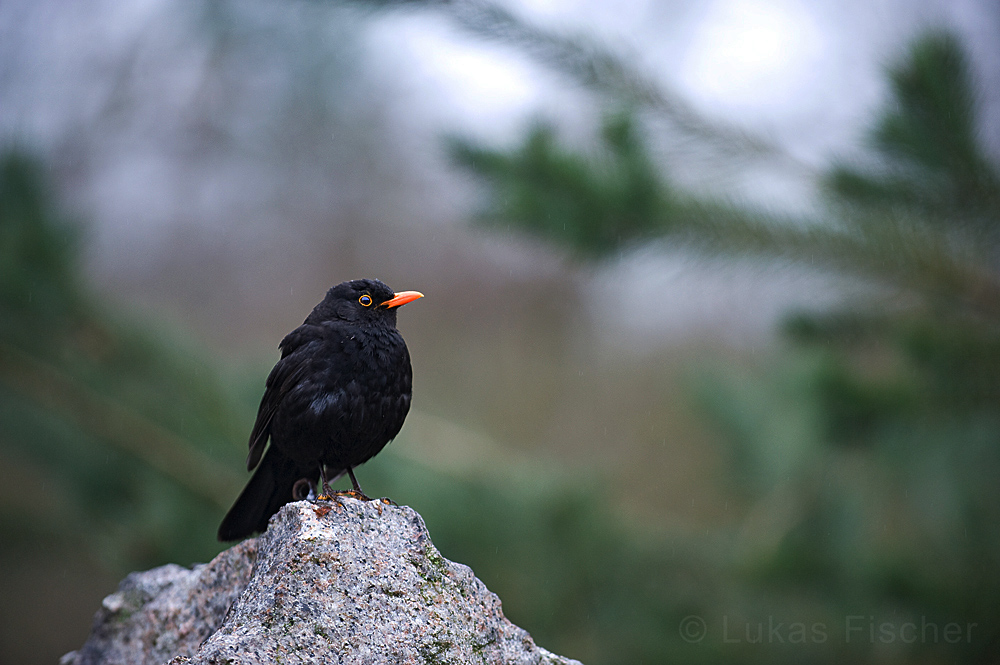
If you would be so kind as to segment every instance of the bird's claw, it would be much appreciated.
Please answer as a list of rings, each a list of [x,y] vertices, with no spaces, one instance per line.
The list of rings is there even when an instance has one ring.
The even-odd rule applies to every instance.
[[[315,502],[331,503],[339,511],[344,508],[344,507],[340,499],[339,493],[335,492],[329,494],[322,494],[314,499]]]

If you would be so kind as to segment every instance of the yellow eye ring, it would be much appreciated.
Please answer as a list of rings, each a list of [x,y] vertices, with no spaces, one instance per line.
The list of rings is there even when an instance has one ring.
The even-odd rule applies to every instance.
[[[359,297],[359,303],[364,306],[367,307],[371,306],[372,302],[372,298],[367,294],[365,294]]]

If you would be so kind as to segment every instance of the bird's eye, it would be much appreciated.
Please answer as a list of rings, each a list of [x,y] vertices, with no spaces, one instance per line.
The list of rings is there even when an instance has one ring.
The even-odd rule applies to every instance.
[[[369,295],[365,294],[359,297],[359,303],[364,306],[367,307],[371,306],[372,302],[372,298]]]

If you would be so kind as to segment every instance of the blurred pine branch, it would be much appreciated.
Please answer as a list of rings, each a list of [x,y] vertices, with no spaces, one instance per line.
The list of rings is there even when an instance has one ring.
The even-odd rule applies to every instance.
[[[918,294],[937,305],[975,311],[994,319],[1000,316],[1000,277],[996,271],[997,219],[1000,214],[1000,174],[975,141],[977,120],[971,77],[956,39],[933,34],[916,42],[908,59],[890,71],[895,99],[874,125],[872,149],[879,166],[869,169],[839,165],[825,177],[828,209],[817,219],[785,216],[685,193],[674,186],[668,173],[647,152],[649,126],[640,122],[633,109],[608,116],[591,154],[561,147],[551,126],[535,125],[521,145],[510,149],[485,148],[457,138],[449,139],[454,161],[480,175],[490,186],[490,202],[481,217],[490,224],[514,225],[592,257],[614,255],[623,247],[662,236],[711,252],[760,255],[790,260],[875,280]],[[623,108],[634,109],[634,98],[621,94]]]
[[[872,127],[869,143],[878,163],[865,171],[845,164],[834,168],[828,179],[830,189],[844,199],[860,206],[901,207],[926,223],[944,222],[943,233],[986,231],[995,234],[997,212],[1000,208],[1000,174],[985,153],[978,138],[977,95],[961,44],[953,35],[942,33],[925,36],[912,47],[909,59],[888,71],[893,101]]]
[[[588,256],[597,257],[613,252],[620,246],[654,238],[666,232],[674,197],[669,185],[662,180],[639,135],[633,115],[622,114],[608,118],[603,128],[599,154],[592,156],[578,154],[559,147],[552,127],[535,125],[520,148],[509,152],[481,148],[456,138],[449,143],[453,160],[488,179],[493,185],[492,200],[502,203],[484,212],[485,221],[499,224],[512,223],[527,231],[570,246]]]
[[[222,464],[238,454],[230,442],[245,435],[235,416],[240,413],[212,372],[203,371],[203,363],[190,349],[174,349],[170,343],[121,321],[102,307],[81,283],[78,261],[80,227],[62,218],[53,205],[39,165],[21,151],[9,150],[0,156],[0,329],[0,462],[25,465],[43,476],[42,486],[51,488],[63,509],[49,514],[45,520],[24,522],[15,511],[20,504],[0,505],[0,520],[11,526],[5,546],[54,532],[67,544],[81,542],[112,565],[198,560],[215,551],[213,522],[238,490],[242,480],[238,464]]]
[[[569,80],[601,94],[618,106],[625,106],[650,113],[667,121],[679,134],[722,150],[730,155],[741,153],[793,161],[790,156],[767,139],[734,125],[710,119],[692,108],[683,97],[671,91],[664,82],[653,78],[638,67],[636,57],[620,54],[587,34],[565,35],[530,24],[499,4],[477,0],[470,2],[448,2],[444,4],[458,24],[479,37],[509,46],[531,57],[540,63],[565,75]]]
[[[245,479],[238,469],[221,463],[189,442],[131,408],[103,395],[54,367],[5,343],[0,342],[0,376],[12,389],[41,407],[70,421],[91,438],[104,441],[155,469],[195,495],[213,502],[219,509],[227,509],[244,484]]]
[[[514,226],[590,258],[614,257],[623,247],[656,239],[706,253],[782,260],[879,285],[881,298],[843,312],[801,312],[789,317],[786,327],[787,352],[746,373],[727,366],[700,375],[692,384],[730,446],[732,481],[750,506],[733,548],[733,565],[773,612],[800,612],[803,596],[833,615],[859,612],[890,617],[923,617],[937,622],[964,621],[986,627],[976,641],[950,647],[918,643],[904,649],[904,658],[976,663],[1000,645],[1000,616],[991,600],[1000,590],[1000,496],[995,478],[1000,471],[1000,237],[1000,169],[988,156],[979,138],[979,95],[959,39],[935,32],[916,40],[888,74],[892,98],[873,120],[867,154],[855,163],[840,161],[818,179],[825,198],[821,211],[810,217],[777,214],[685,192],[646,152],[654,126],[641,122],[642,96],[618,90],[600,77],[616,69],[576,65],[580,80],[611,97],[626,114],[609,116],[591,152],[563,147],[551,129],[539,124],[513,149],[486,148],[453,139],[449,142],[455,161],[476,173],[488,184],[489,200],[480,219],[490,224]],[[863,648],[840,650],[827,652],[862,661],[876,657]],[[518,35],[545,53],[551,41],[525,32]],[[771,648],[768,662],[783,661],[790,655]],[[614,142],[615,127],[629,140]]]

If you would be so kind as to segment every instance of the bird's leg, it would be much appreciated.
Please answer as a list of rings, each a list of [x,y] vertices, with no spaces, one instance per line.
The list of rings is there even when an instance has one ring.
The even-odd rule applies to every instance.
[[[351,479],[353,487],[352,489],[335,493],[341,496],[349,496],[364,501],[372,501],[375,500],[365,494],[361,488],[355,476],[351,467],[348,467],[347,472]],[[395,506],[396,504],[386,497],[379,499],[380,504]],[[382,510],[382,505],[378,505],[379,515]]]
[[[347,471],[352,482],[354,492],[362,496],[366,496],[362,490],[355,476],[351,467],[348,467]]]
[[[342,495],[347,495],[365,501],[371,501],[372,499],[366,495],[365,495],[356,478],[351,467],[347,467],[347,472],[352,482],[353,489],[339,493]]]
[[[319,472],[321,483],[321,487],[322,493],[317,498],[317,500],[325,501],[329,501],[334,493],[330,487],[326,476],[325,467],[326,466],[321,463],[319,467]]]
[[[364,494],[350,467],[348,467],[348,473],[352,481],[353,489],[346,492],[365,501],[373,501],[373,499]],[[389,505],[396,505],[386,498],[382,498],[377,506],[379,515],[382,515],[382,504]]]
[[[371,501],[372,499],[365,494],[361,488],[355,476],[351,467],[347,467],[347,472],[352,482],[353,488],[346,490],[340,490],[333,493],[337,496],[347,496],[364,501]]]

